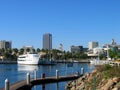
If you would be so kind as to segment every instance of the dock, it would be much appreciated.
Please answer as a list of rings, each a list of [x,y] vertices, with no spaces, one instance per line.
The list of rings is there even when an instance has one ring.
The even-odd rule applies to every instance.
[[[81,75],[80,76],[76,75],[78,76],[74,75],[71,75],[67,76],[59,76],[57,79],[56,76],[52,77],[40,78],[30,80],[30,82],[28,85],[26,80],[24,80],[20,81],[14,84],[11,84],[9,88],[9,90],[31,90],[32,87],[36,85],[39,85],[49,83],[55,83],[65,81],[74,80],[80,77]],[[1,88],[0,90],[5,90],[5,88]]]
[[[31,90],[33,86],[46,84],[51,83],[56,83],[66,81],[78,79],[80,77],[84,75],[84,68],[81,68],[81,73],[77,72],[73,74],[69,75],[59,76],[59,70],[56,70],[56,75],[55,76],[45,77],[45,73],[42,73],[40,78],[35,77],[32,79],[31,80],[30,75],[31,74],[27,73],[26,78],[26,80],[24,80],[17,82],[13,84],[10,84],[10,83],[7,78],[5,81],[5,85],[2,89],[1,87],[0,90]]]

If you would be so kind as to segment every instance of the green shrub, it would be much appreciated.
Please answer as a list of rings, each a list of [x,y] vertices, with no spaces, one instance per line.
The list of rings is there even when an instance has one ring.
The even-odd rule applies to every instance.
[[[104,64],[106,65],[100,65],[96,67],[97,71],[101,73],[102,73],[103,77],[103,78],[107,79],[115,77],[120,77],[120,67],[116,66],[112,66],[108,64]]]
[[[105,70],[107,70],[111,69],[111,65],[107,64],[105,64]]]

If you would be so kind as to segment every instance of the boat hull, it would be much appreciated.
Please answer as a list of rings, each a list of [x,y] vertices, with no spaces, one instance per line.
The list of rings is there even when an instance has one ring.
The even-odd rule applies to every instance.
[[[37,61],[32,61],[34,60],[30,61],[20,61],[16,62],[19,64],[23,64],[28,65],[26,64],[32,65],[36,65],[40,63]]]
[[[105,60],[104,60],[92,59],[94,60],[90,60],[90,64],[96,65],[100,65],[107,64],[110,62]]]

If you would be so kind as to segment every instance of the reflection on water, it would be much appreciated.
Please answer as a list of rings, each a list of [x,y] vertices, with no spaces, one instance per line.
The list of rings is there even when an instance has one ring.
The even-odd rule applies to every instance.
[[[38,65],[18,65],[18,71],[31,71],[38,70],[39,69]]]
[[[65,90],[65,86],[67,82],[57,82],[59,83],[46,84],[44,86],[42,85],[38,85],[33,87],[32,90]]]

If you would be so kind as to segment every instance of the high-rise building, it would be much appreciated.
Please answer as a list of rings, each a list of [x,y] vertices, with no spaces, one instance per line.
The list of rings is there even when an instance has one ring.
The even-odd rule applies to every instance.
[[[43,35],[43,49],[46,49],[51,50],[52,48],[52,34],[48,33],[47,33]]]
[[[98,47],[98,42],[89,42],[88,45],[90,51],[92,49]]]
[[[83,46],[71,46],[71,52],[74,53],[82,52],[83,50]]]
[[[4,48],[5,49],[11,49],[12,47],[12,42],[11,41],[7,41],[4,40],[0,41],[0,49]]]

